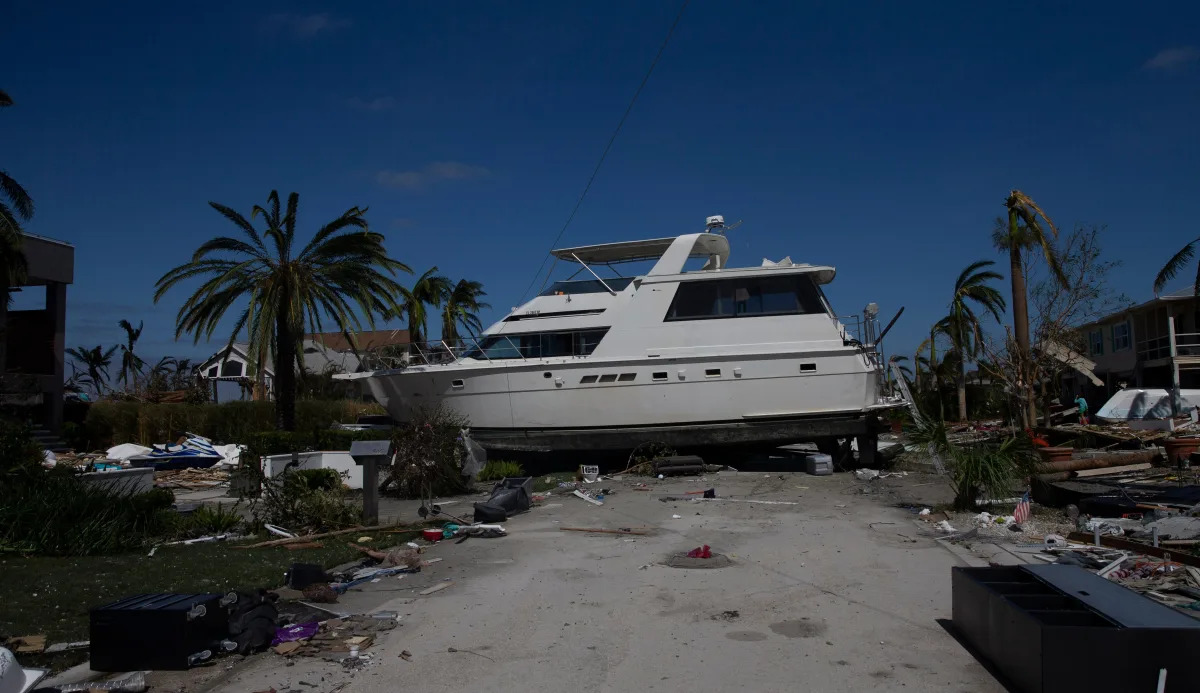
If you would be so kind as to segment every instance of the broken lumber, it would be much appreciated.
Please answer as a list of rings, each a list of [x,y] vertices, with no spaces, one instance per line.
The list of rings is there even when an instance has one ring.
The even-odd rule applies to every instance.
[[[617,529],[595,528],[586,528],[560,527],[560,531],[567,531],[593,533],[618,534],[631,535],[647,535],[649,532],[630,529]]]
[[[1087,458],[1079,458],[1044,464],[1040,468],[1044,473],[1082,471],[1152,462],[1159,452],[1152,450],[1139,451],[1110,454]]]
[[[1162,547],[1157,547],[1113,536],[1100,536],[1101,545],[1176,562],[1189,566],[1200,568],[1200,557],[1185,553],[1176,553]],[[1068,539],[1092,545],[1094,544],[1094,537],[1091,533],[1073,532],[1068,535]]]
[[[1152,464],[1148,462],[1143,463],[1124,465],[1120,466],[1083,470],[1078,470],[1070,473],[1075,477],[1084,477],[1101,476],[1111,474],[1119,474],[1127,472],[1146,470],[1152,468]]]

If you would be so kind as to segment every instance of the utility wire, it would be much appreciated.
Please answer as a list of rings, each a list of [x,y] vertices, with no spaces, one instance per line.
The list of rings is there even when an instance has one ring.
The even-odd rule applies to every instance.
[[[669,43],[690,1],[684,0],[675,18],[641,82],[634,93],[628,105],[605,147],[582,192],[561,229],[554,240],[531,282],[519,301],[523,302],[525,298],[533,287],[545,266],[551,251],[555,248],[579,210],[599,172],[616,139]]]

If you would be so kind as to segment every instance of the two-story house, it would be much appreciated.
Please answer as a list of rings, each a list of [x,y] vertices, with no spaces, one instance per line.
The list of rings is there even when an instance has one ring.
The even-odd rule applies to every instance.
[[[1087,356],[1096,363],[1095,374],[1104,382],[1104,386],[1095,386],[1079,373],[1068,373],[1062,380],[1063,394],[1073,396],[1081,392],[1097,408],[1123,386],[1134,388],[1172,388],[1174,368],[1179,368],[1180,388],[1200,388],[1200,322],[1198,318],[1199,301],[1194,298],[1195,290],[1189,287],[1112,314],[1080,327],[1087,343]]]

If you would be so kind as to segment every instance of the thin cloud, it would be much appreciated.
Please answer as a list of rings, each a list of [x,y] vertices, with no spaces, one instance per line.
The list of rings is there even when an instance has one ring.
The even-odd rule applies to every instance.
[[[1194,46],[1184,46],[1162,50],[1146,62],[1143,67],[1150,70],[1170,70],[1182,67],[1200,59],[1200,49]]]
[[[329,13],[300,14],[283,12],[270,15],[266,20],[267,28],[288,32],[297,39],[307,39],[323,33],[351,26],[350,20],[331,16]]]
[[[348,103],[351,108],[358,110],[373,112],[387,111],[396,108],[397,104],[397,100],[393,97],[389,96],[385,96],[367,100],[356,97],[349,99]]]
[[[389,170],[381,170],[376,175],[376,179],[379,184],[386,187],[408,190],[422,190],[436,183],[447,181],[461,181],[485,178],[491,173],[486,167],[451,161],[433,162],[418,170],[397,171]]]

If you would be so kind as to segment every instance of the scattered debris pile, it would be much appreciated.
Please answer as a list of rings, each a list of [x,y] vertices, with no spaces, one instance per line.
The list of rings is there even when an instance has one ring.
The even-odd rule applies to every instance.
[[[367,616],[357,615],[317,622],[311,622],[279,628],[272,643],[274,653],[291,658],[299,656],[318,657],[338,661],[361,658],[360,653],[373,645],[379,633],[395,629],[399,623],[393,615],[376,614]]]

